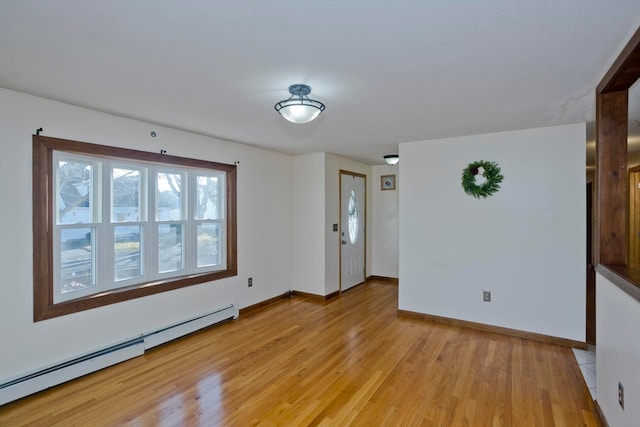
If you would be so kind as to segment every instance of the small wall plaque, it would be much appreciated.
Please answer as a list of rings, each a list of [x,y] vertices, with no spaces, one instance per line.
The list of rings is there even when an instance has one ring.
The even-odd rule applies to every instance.
[[[381,190],[395,190],[396,188],[396,176],[394,175],[384,175],[382,176],[381,177]]]

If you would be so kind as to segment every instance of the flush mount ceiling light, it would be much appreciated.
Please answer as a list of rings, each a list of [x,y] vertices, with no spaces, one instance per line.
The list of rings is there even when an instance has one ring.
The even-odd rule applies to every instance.
[[[389,165],[394,165],[398,163],[399,161],[399,156],[396,154],[389,154],[391,155],[386,155],[384,156],[385,162]]]
[[[311,88],[307,85],[301,84],[289,85],[289,91],[291,95],[288,99],[278,102],[274,107],[284,118],[293,123],[301,124],[310,122],[316,118],[325,108],[324,104],[315,100],[309,99],[307,95],[311,92]]]

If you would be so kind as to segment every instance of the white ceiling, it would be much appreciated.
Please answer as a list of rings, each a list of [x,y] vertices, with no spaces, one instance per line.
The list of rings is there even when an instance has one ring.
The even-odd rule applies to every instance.
[[[396,152],[400,142],[594,121],[595,87],[640,23],[640,0],[612,0],[377,1],[373,0],[327,1],[278,0],[264,1],[152,1],[2,0],[0,4],[0,86],[124,116],[292,154],[327,151],[373,164],[383,164],[382,155]],[[314,122],[304,125],[289,124],[273,110],[275,103],[288,97],[288,85],[302,82],[312,87],[311,97],[326,103],[326,111]],[[640,145],[640,128],[634,118],[640,117],[640,89],[631,98],[631,130]]]

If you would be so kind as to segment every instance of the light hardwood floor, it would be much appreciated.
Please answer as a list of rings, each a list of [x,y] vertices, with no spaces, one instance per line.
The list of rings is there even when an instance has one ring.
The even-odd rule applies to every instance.
[[[372,280],[324,303],[297,296],[152,350],[145,355],[10,404],[0,407],[0,426],[308,426],[588,426],[598,426],[595,408],[570,348],[396,316],[398,286]]]

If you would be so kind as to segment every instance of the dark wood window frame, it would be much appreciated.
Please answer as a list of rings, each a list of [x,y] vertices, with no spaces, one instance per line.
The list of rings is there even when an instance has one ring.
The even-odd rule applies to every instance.
[[[34,135],[32,143],[33,147],[33,293],[34,321],[40,321],[64,315],[202,283],[209,282],[237,275],[236,175],[236,166],[232,165],[135,150]],[[94,295],[54,304],[53,299],[53,217],[55,219],[53,201],[53,151],[87,154],[91,156],[141,161],[159,164],[209,169],[226,172],[226,261],[226,269],[209,273],[195,274],[116,289]]]
[[[594,258],[598,264],[595,269],[606,277],[613,283],[635,299],[640,301],[640,271],[629,267],[627,262],[628,250],[629,199],[628,188],[628,100],[629,89],[640,77],[640,27],[632,37],[601,81],[596,90],[596,239]]]

